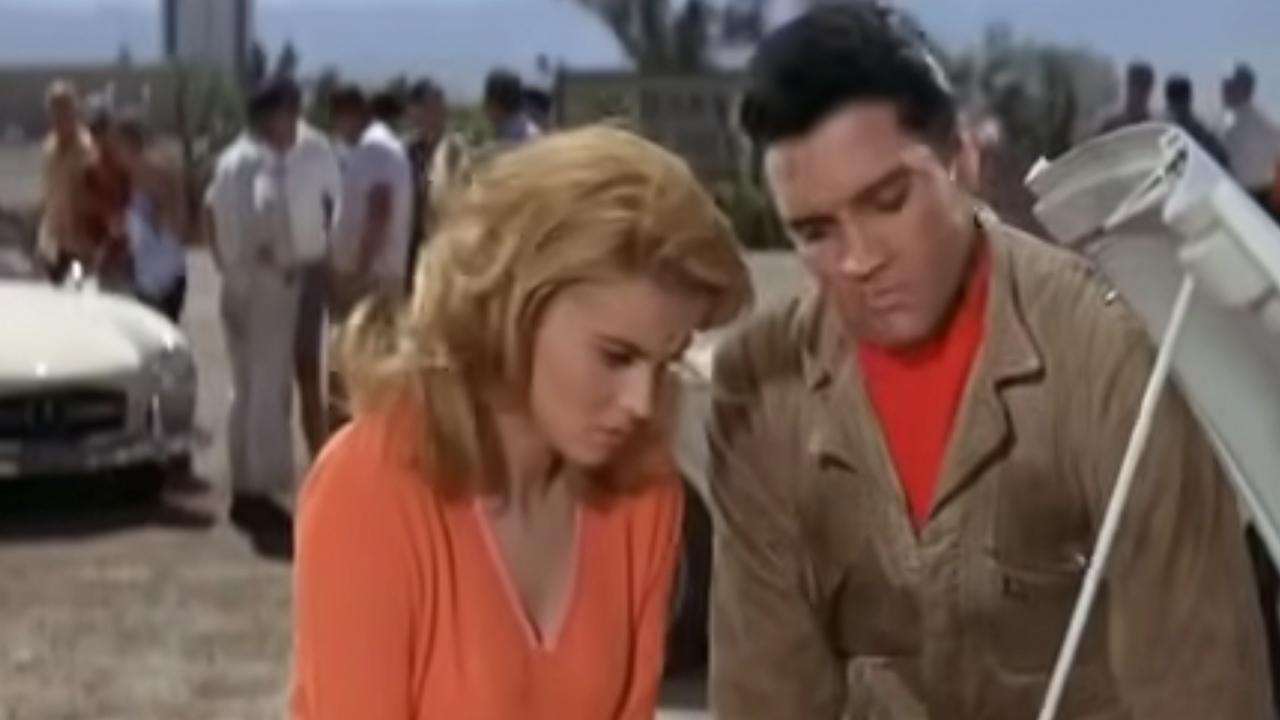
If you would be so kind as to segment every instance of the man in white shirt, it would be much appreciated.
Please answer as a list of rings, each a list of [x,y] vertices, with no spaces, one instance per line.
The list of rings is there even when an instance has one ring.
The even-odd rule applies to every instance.
[[[337,154],[330,140],[304,121],[300,121],[296,141],[286,155],[286,183],[293,238],[299,273],[300,299],[295,335],[295,379],[298,389],[301,425],[311,456],[317,455],[328,436],[325,415],[324,359],[330,230],[340,196],[342,178]],[[302,114],[301,94],[292,96],[289,112],[300,118]]]
[[[230,520],[249,535],[258,551],[269,556],[291,556],[292,519],[282,500],[292,493],[294,480],[292,413],[294,343],[301,293],[301,244],[294,239],[286,157],[297,141],[298,119],[293,85],[279,81],[256,91],[250,101],[248,131],[222,153],[206,196],[206,220],[210,226],[215,256],[222,274],[221,311],[232,368],[233,396],[228,423],[228,440],[233,491]]]
[[[1271,193],[1280,160],[1280,130],[1254,103],[1256,80],[1252,68],[1240,63],[1223,82],[1222,90],[1224,104],[1227,109],[1221,132],[1222,141],[1229,156],[1231,169],[1239,183],[1274,214],[1276,210],[1271,204]]]
[[[362,298],[372,293],[397,295],[403,293],[406,282],[406,264],[412,231],[414,204],[414,188],[412,168],[405,146],[391,129],[373,117],[367,97],[357,86],[338,88],[331,98],[330,115],[335,134],[349,146],[345,159],[342,187],[333,235],[332,266],[338,292],[334,302],[337,314],[344,315]]]

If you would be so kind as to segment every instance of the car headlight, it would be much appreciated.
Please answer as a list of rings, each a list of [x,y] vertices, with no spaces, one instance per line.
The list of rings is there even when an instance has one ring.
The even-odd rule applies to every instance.
[[[172,346],[151,353],[143,362],[143,372],[160,394],[164,396],[193,394],[196,386],[196,367],[190,352],[183,346]]]

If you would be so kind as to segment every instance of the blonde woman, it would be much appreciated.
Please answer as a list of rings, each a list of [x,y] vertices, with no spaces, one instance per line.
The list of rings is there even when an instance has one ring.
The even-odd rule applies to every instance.
[[[397,311],[367,307],[354,315],[339,342],[340,360],[355,406],[355,418],[324,451],[303,491],[299,513],[292,716],[299,720],[635,720],[653,718],[661,673],[668,597],[681,526],[682,491],[668,455],[673,408],[670,372],[695,330],[721,325],[744,309],[750,299],[749,279],[725,219],[680,159],[621,129],[591,128],[554,135],[510,151],[485,164],[449,207],[418,268],[415,296]]]

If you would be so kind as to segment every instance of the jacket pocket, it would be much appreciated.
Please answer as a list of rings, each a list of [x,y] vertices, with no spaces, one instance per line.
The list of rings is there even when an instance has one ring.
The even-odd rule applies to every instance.
[[[1065,638],[1068,625],[1082,586],[1087,563],[1082,557],[1057,562],[1034,565],[1010,561],[999,556],[998,552],[989,551],[986,557],[989,607],[983,612],[988,620],[988,643],[994,664],[1000,671],[1017,675],[1049,676]],[[1086,663],[1095,651],[1101,613],[1094,613],[1077,661]]]
[[[987,629],[988,667],[987,698],[999,718],[1034,717],[1040,708],[1084,580],[1088,562],[1082,555],[1036,563],[1003,557],[996,549],[986,552],[988,587]],[[1106,615],[1103,595],[1098,597],[1073,665],[1060,713],[1060,717],[1118,720],[1125,717],[1115,691],[1106,656]]]

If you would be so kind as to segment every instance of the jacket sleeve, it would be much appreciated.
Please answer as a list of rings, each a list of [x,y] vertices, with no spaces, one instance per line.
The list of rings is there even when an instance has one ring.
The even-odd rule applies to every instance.
[[[1111,661],[1118,689],[1133,720],[1201,720],[1206,717],[1257,720],[1273,717],[1260,606],[1256,599],[1237,500],[1209,442],[1175,383],[1171,382],[1163,389],[1152,429],[1121,524],[1097,611],[1107,610]],[[1155,357],[1143,331],[1130,325],[1125,334],[1099,346],[1115,348],[1091,383],[1095,435],[1089,445],[1099,451],[1090,465],[1092,502],[1099,518],[1111,493]]]
[[[787,483],[798,475],[800,468],[788,468],[776,452],[786,440],[777,433],[786,424],[774,417],[768,422],[759,386],[745,375],[739,348],[730,346],[718,353],[715,365],[715,390],[708,433],[711,490],[717,516],[712,591],[710,697],[715,716],[721,720],[836,720],[842,714],[846,693],[843,663],[827,640],[819,608],[806,581],[808,563],[794,490],[787,491]]]

